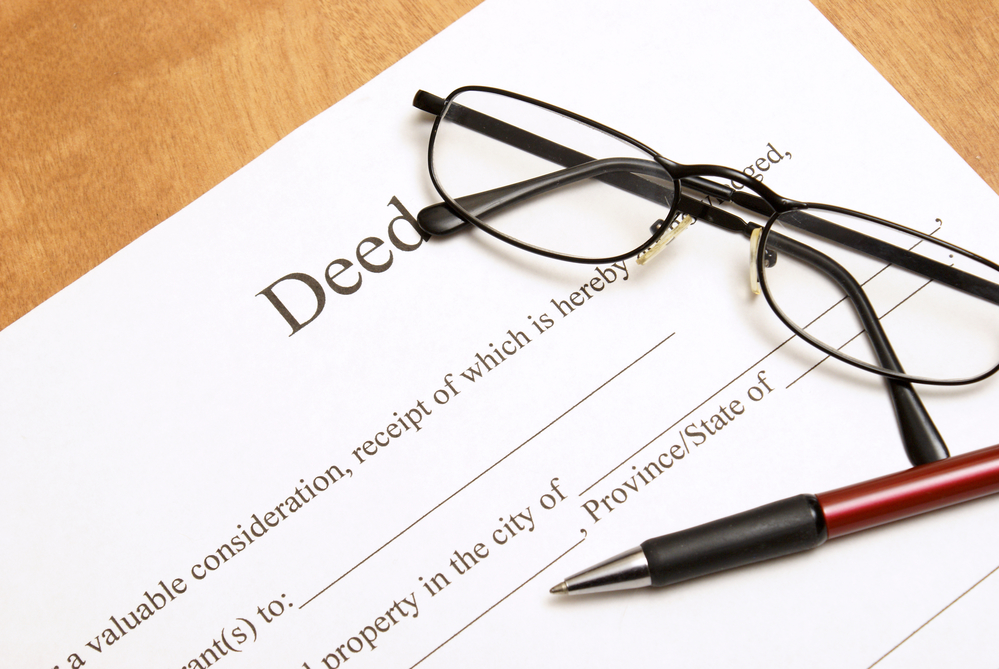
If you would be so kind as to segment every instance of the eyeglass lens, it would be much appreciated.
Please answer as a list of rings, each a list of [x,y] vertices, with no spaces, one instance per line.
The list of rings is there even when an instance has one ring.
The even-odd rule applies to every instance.
[[[999,272],[964,253],[863,217],[815,207],[781,214],[774,223],[766,243],[772,259],[762,276],[775,306],[784,318],[825,346],[855,360],[876,367],[932,379],[967,379],[986,373],[999,359]],[[867,300],[897,357],[894,364],[876,352],[857,312]],[[797,242],[813,253],[806,258],[787,251],[788,239]],[[859,296],[850,286],[860,286]]]
[[[577,121],[532,104],[488,92],[468,91],[455,96],[440,118],[432,148],[432,166],[439,188],[463,205],[462,196],[485,193],[516,202],[516,206],[500,206],[487,213],[469,210],[486,226],[521,243],[553,253],[584,258],[604,258],[636,252],[649,243],[652,227],[668,214],[674,195],[672,179],[650,156],[630,144]],[[516,148],[504,135],[518,133]],[[543,144],[536,153],[519,147],[536,145]],[[483,132],[482,117],[488,117],[489,132]],[[556,155],[546,149],[557,145]]]

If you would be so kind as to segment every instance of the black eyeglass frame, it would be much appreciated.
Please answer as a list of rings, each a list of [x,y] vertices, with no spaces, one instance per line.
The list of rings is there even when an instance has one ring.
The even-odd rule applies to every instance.
[[[654,245],[669,231],[669,224],[657,226],[645,243],[625,253],[604,257],[582,257],[559,253],[525,243],[496,230],[462,205],[464,197],[452,198],[441,184],[434,163],[434,145],[440,126],[455,98],[466,92],[480,92],[502,96],[536,106],[587,126],[625,143],[646,154],[665,171],[674,184],[665,223],[673,222],[680,211],[681,200],[687,199],[687,204],[699,207],[698,219],[751,238],[754,229],[761,229],[757,250],[767,249],[773,226],[781,215],[799,211],[829,212],[853,217],[910,235],[971,259],[999,272],[999,265],[967,250],[908,227],[860,212],[836,206],[792,200],[779,195],[768,187],[738,170],[722,166],[706,164],[684,165],[666,158],[650,147],[615,129],[560,107],[513,92],[485,86],[465,86],[455,90],[443,100],[420,90],[413,105],[436,115],[429,143],[428,164],[431,180],[450,214],[500,240],[522,250],[549,258],[578,263],[610,263],[632,258]],[[777,304],[769,287],[765,270],[766,254],[758,251],[755,255],[756,272],[762,292],[770,308],[789,329],[814,347],[843,362],[896,381],[946,386],[964,385],[983,380],[999,371],[999,362],[990,369],[976,376],[958,379],[939,379],[916,376],[873,365],[841,353],[831,346],[814,338],[789,318]],[[691,189],[744,208],[769,219],[763,226],[747,222],[725,210],[685,197],[681,192],[685,186]],[[546,153],[556,149],[576,153],[571,150],[487,116],[481,116],[524,136],[525,145],[518,147],[550,160]],[[459,224],[427,224],[421,220],[421,227],[431,234],[447,234],[463,226]],[[755,193],[756,197],[703,178],[712,177],[740,184]],[[532,143],[541,143],[541,150],[526,148]],[[993,291],[999,297],[999,286],[992,285]],[[575,160],[590,158],[577,153]],[[429,207],[419,218],[426,219],[425,212],[436,207]],[[999,305],[998,297],[989,300]]]

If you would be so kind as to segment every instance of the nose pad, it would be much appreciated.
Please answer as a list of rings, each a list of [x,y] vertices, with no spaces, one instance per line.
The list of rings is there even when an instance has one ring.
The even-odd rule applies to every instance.
[[[762,228],[758,227],[751,232],[750,241],[750,268],[749,277],[750,287],[753,293],[757,295],[761,294],[761,289],[758,270],[757,269],[757,260],[760,249],[760,240],[762,232]],[[765,249],[763,259],[763,266],[769,268],[775,266],[777,259],[777,253],[770,249]]]
[[[762,228],[756,227],[752,232],[750,238],[750,260],[749,281],[752,292],[756,295],[762,294],[757,266],[757,259],[759,250]]]
[[[667,245],[677,236],[693,223],[694,219],[689,214],[684,214],[679,220],[675,220],[669,224],[669,229],[652,245],[640,253],[637,258],[637,264],[642,265],[647,263],[653,258]],[[665,221],[659,220],[652,227],[654,231],[666,223]]]

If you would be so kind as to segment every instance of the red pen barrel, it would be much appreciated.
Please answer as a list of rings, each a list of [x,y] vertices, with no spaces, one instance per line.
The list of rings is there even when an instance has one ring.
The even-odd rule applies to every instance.
[[[999,445],[919,466],[900,472],[816,495],[824,515],[829,539],[844,535],[999,492]]]

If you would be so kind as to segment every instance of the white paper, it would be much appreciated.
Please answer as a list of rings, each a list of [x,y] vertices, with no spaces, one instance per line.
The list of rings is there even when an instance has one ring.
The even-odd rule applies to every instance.
[[[544,99],[617,127],[680,162],[749,166],[773,147],[793,156],[770,166],[764,183],[794,199],[833,202],[930,230],[941,220],[943,238],[992,258],[999,257],[998,198],[807,2],[679,3],[488,0],[458,23],[0,334],[0,388],[4,534],[0,563],[0,653],[5,665],[23,667],[396,667],[616,666],[635,660],[675,666],[866,667],[918,643],[926,623],[996,568],[998,502],[989,498],[835,541],[815,551],[667,588],[579,598],[555,598],[547,589],[567,575],[649,538],[802,492],[821,492],[908,467],[883,381],[828,361],[788,388],[823,356],[789,333],[747,284],[748,254],[744,239],[697,224],[647,267],[599,268],[543,261],[469,233],[420,245],[402,214],[438,201],[427,174],[426,149],[432,119],[409,105],[418,87],[442,95],[463,84],[495,85]],[[919,390],[954,454],[991,445],[999,382],[992,379],[966,388]],[[285,275],[303,272],[319,282],[337,258],[354,263],[339,279],[346,286],[356,278],[358,245],[383,272],[360,271],[361,287],[349,296],[325,288],[325,309],[295,335],[260,292]],[[623,488],[638,466],[679,444],[681,428],[705,420],[738,400],[745,411],[595,523],[584,503]],[[965,667],[993,666],[994,646],[985,640],[995,602],[985,587],[958,623]],[[563,318],[555,305],[598,276],[604,287]],[[506,359],[471,382],[460,374],[506,341]],[[373,456],[357,451],[393,423],[403,427]],[[284,298],[305,320],[316,301],[306,288]],[[905,666],[939,666],[918,652]],[[472,568],[451,565],[457,550]]]

